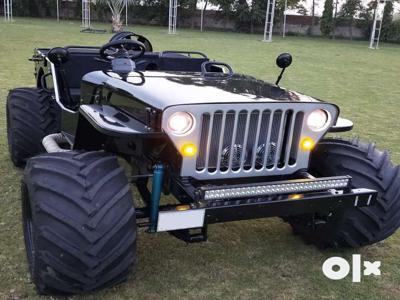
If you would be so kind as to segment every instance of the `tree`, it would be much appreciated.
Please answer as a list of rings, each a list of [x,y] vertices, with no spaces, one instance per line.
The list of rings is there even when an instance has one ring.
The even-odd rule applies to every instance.
[[[192,18],[191,19],[191,29],[194,29],[195,25],[195,20],[194,16],[196,12],[197,8],[197,0],[190,0],[188,4],[188,9],[190,14]]]
[[[351,41],[353,39],[353,35],[354,19],[356,14],[361,8],[361,0],[347,0],[342,7],[340,15],[346,20],[349,22],[349,31]]]
[[[298,14],[305,16],[308,14],[308,10],[307,9],[302,3],[298,3],[294,8],[296,9]]]
[[[275,24],[281,24],[281,35],[283,32],[283,26],[285,7],[285,0],[276,0],[274,23]],[[302,1],[303,0],[287,0],[287,9],[290,10],[297,10],[299,14],[300,13],[306,15],[307,13],[307,9],[303,6]]]
[[[311,25],[308,30],[308,35],[312,35],[313,33],[313,31],[315,23],[315,7],[316,5],[315,0],[312,0],[311,17]]]
[[[332,31],[333,27],[333,0],[326,0],[324,6],[323,14],[322,15],[320,27],[321,31],[324,36],[329,37]]]
[[[208,0],[203,1],[205,2],[203,8],[201,9],[200,24],[200,28],[202,32],[204,28],[204,15],[206,11],[208,3]]]
[[[252,10],[246,0],[238,0],[234,2],[235,20],[235,28],[237,31],[241,31],[248,32],[250,29],[250,24],[252,21]],[[253,6],[256,0],[253,0],[252,4]]]
[[[333,0],[335,1],[334,4],[334,13],[332,25],[332,38],[335,39],[336,23],[338,14],[338,10],[339,0]]]
[[[262,9],[265,2],[265,1],[256,0],[252,0],[251,6],[250,9],[250,32],[253,33],[254,33],[254,28],[257,24],[261,24],[264,20],[265,22],[265,11]]]
[[[389,40],[389,35],[391,24],[393,20],[393,4],[390,0],[390,2],[386,2],[385,5],[383,13],[382,21],[381,36],[383,41],[385,41]]]
[[[225,16],[224,26],[226,27],[228,24],[230,15],[232,11],[233,5],[235,1],[236,0],[210,0],[210,3],[219,7],[220,10],[222,10]]]
[[[256,26],[264,26],[265,22],[266,13],[267,7],[267,0],[254,0],[250,1],[242,0],[236,0],[234,5],[235,19],[235,25],[237,30],[242,31],[249,32],[253,33]],[[275,7],[274,21],[274,25],[278,24],[283,22],[283,16],[285,5],[285,0],[276,0]],[[306,13],[307,12],[303,5],[301,4],[301,0],[287,0],[287,8],[292,10],[296,9],[300,12]]]
[[[108,5],[109,9],[111,10],[112,18],[112,32],[118,32],[122,31],[123,27],[123,22],[121,17],[124,10],[126,6],[126,4],[131,4],[135,1],[131,0],[96,0],[96,5],[97,3],[101,4],[103,3]]]
[[[372,1],[368,2],[366,6],[363,6],[358,15],[358,19],[359,19],[357,23],[360,28],[364,31],[365,37],[367,39],[369,39],[371,35],[371,31],[373,26],[373,21],[375,17],[377,4],[378,0],[370,0]]]

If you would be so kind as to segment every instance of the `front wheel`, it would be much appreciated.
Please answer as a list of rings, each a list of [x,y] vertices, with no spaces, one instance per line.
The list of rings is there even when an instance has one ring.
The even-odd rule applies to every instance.
[[[323,177],[348,175],[352,177],[353,188],[363,188],[374,189],[379,193],[376,205],[365,207],[356,207],[333,212],[326,215],[305,215],[289,218],[289,222],[293,228],[294,232],[299,234],[307,241],[322,247],[360,247],[382,241],[394,233],[400,225],[400,167],[393,165],[387,152],[379,151],[374,145],[361,142],[357,139],[350,140],[342,139],[325,139],[320,142],[312,154],[310,166],[310,173]]]
[[[28,261],[32,280],[41,294],[76,294],[100,289],[114,285],[126,280],[129,271],[136,259],[136,219],[130,187],[123,170],[118,164],[116,157],[100,152],[80,152],[70,152],[56,153],[39,155],[29,160],[26,167],[22,187],[23,228]]]

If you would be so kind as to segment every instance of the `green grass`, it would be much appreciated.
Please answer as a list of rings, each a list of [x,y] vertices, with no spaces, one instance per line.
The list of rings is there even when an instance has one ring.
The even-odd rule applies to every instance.
[[[384,242],[358,250],[319,250],[302,242],[299,237],[293,235],[288,225],[277,219],[267,219],[214,225],[209,227],[209,242],[189,246],[165,234],[150,235],[140,232],[138,250],[139,263],[136,272],[126,284],[96,294],[72,299],[230,299],[234,298],[247,299],[400,299],[400,233],[396,234]],[[167,36],[165,28],[153,27],[133,27],[129,29],[145,35],[152,41],[156,50],[198,50],[206,53],[213,58],[230,63],[236,72],[247,73],[264,80],[274,81],[279,71],[275,65],[275,57],[281,52],[292,52],[295,63],[287,70],[282,85],[339,104],[344,116],[356,122],[353,134],[378,143],[381,148],[389,149],[395,162],[400,163],[400,124],[399,119],[400,83],[400,46],[383,44],[378,51],[369,50],[366,42],[337,41],[289,37],[284,40],[278,37],[270,44],[260,42],[261,36],[228,33],[181,30],[176,36]],[[110,38],[110,34],[101,35],[81,34],[78,20],[72,23],[23,19],[17,19],[15,23],[9,24],[0,23],[0,100],[0,179],[0,299],[39,299],[33,286],[29,281],[20,220],[19,184],[22,172],[12,166],[8,155],[5,124],[5,101],[8,90],[17,87],[33,85],[33,64],[27,60],[35,47],[50,47],[74,44],[93,45],[102,45]],[[321,265],[325,259],[334,255],[350,258],[352,253],[361,253],[364,259],[372,261],[382,260],[382,277],[365,277],[361,283],[353,284],[350,277],[340,281],[331,281],[322,276]],[[95,24],[97,28],[109,28],[107,24]]]

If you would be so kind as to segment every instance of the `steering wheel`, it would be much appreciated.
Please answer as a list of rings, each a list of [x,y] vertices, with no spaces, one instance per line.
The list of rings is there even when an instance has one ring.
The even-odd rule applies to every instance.
[[[123,31],[125,32],[120,32],[115,34],[110,40],[109,42],[112,42],[116,40],[124,40],[122,39],[136,40],[144,44],[147,52],[153,52],[153,48],[151,42],[145,37],[141,35],[128,31]]]
[[[123,58],[136,59],[144,55],[146,48],[142,42],[131,40],[125,39],[123,40],[119,40],[113,41],[102,46],[100,50],[100,54],[101,58],[105,59],[110,61],[116,58]]]

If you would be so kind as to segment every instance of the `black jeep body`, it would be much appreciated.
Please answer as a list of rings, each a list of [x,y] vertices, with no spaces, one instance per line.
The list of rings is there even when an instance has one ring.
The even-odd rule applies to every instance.
[[[56,104],[60,125],[57,129],[45,130],[38,134],[46,152],[51,152],[28,161],[25,178],[26,236],[28,253],[30,248],[30,228],[35,226],[35,213],[29,213],[33,205],[40,207],[55,206],[46,212],[73,227],[74,217],[85,228],[89,225],[90,239],[99,234],[91,223],[105,219],[111,233],[118,219],[135,232],[134,239],[126,239],[130,230],[124,231],[124,248],[131,249],[136,241],[136,226],[143,227],[150,232],[168,232],[187,242],[206,241],[208,224],[220,222],[278,216],[288,221],[304,238],[323,246],[361,246],[382,240],[397,229],[398,225],[389,220],[386,229],[373,228],[373,219],[364,224],[374,235],[364,235],[357,224],[345,221],[364,213],[381,215],[373,205],[386,199],[378,181],[391,182],[395,190],[399,181],[384,178],[374,179],[383,167],[376,161],[387,160],[379,150],[360,142],[324,138],[330,132],[344,132],[352,129],[352,122],[339,117],[340,110],[336,105],[241,74],[235,74],[229,65],[213,61],[200,52],[169,51],[153,52],[150,42],[139,36],[146,49],[132,58],[127,57],[126,38],[138,35],[129,34],[119,36],[122,47],[113,52],[116,56],[104,60],[104,48],[73,46],[61,48],[35,50],[34,57],[37,89],[49,95],[49,106]],[[98,289],[124,280],[128,266],[134,261],[130,255],[128,261],[111,282],[88,271],[88,283],[53,275],[60,281],[59,285],[32,271],[41,292],[50,293],[56,292],[74,293]],[[33,203],[37,197],[34,187],[39,184],[58,197],[67,186],[64,175],[86,187],[78,196],[69,196],[60,202],[68,218],[59,211],[55,201],[40,205]],[[108,155],[115,155],[125,160],[134,170],[127,179],[120,173],[116,183],[111,175],[119,169],[116,162],[108,163]],[[126,193],[115,199],[126,187],[125,180],[135,184],[145,204],[141,207],[133,207],[132,199]],[[13,132],[12,103],[10,99],[9,143],[14,162],[25,159],[13,141]],[[78,205],[86,199],[94,205],[83,220],[70,206],[71,201]],[[175,195],[176,204],[161,205],[161,193]],[[64,227],[57,233],[60,238],[74,240]],[[95,185],[98,192],[103,186],[106,199],[91,190]],[[398,169],[390,164],[385,166],[387,175]],[[109,260],[96,254],[90,259],[99,259],[99,265]],[[60,177],[59,181],[52,183],[46,172]],[[122,237],[122,233],[109,248],[110,252]],[[124,208],[117,208],[118,201],[125,201]],[[15,99],[25,93],[16,91]],[[76,248],[89,247],[83,242]],[[392,215],[383,217],[393,220]],[[37,173],[43,174],[35,180]]]
[[[117,154],[136,164],[140,172],[139,176],[152,176],[152,168],[159,163],[164,164],[170,190],[181,203],[190,204],[192,209],[208,207],[204,224],[216,222],[290,214],[287,206],[293,207],[293,203],[285,202],[290,195],[278,201],[283,196],[279,193],[265,198],[253,197],[230,201],[225,197],[204,203],[205,190],[236,189],[259,186],[271,180],[274,184],[319,183],[320,179],[312,179],[307,174],[308,160],[303,169],[296,168],[267,173],[228,174],[214,178],[215,169],[224,167],[221,163],[217,166],[218,155],[209,155],[210,164],[206,175],[197,176],[191,171],[185,173],[182,154],[163,128],[163,114],[168,109],[183,107],[188,111],[207,108],[199,117],[203,127],[210,126],[208,114],[214,112],[214,120],[218,118],[221,126],[222,115],[226,114],[225,125],[230,127],[227,120],[230,115],[237,113],[237,123],[244,116],[254,123],[259,119],[264,122],[271,112],[264,108],[275,107],[275,117],[271,116],[270,143],[277,144],[277,149],[290,148],[289,137],[295,141],[289,150],[294,157],[299,149],[304,112],[320,107],[324,102],[245,75],[211,76],[202,70],[202,66],[209,64],[219,71],[218,63],[212,62],[203,53],[178,51],[146,52],[136,63],[136,69],[125,76],[113,72],[109,62],[98,60],[100,48],[71,46],[65,48],[68,52],[68,60],[62,64],[54,64],[47,59],[48,49],[37,49],[34,56],[38,87],[48,89],[48,85],[56,90],[55,95],[63,108],[61,115],[61,129],[73,149],[86,151],[101,150]],[[336,207],[353,206],[356,197],[361,198],[357,205],[372,205],[376,195],[374,191],[351,191],[350,178],[346,182],[347,193],[335,196],[322,192],[317,188],[306,195],[296,203],[296,214]],[[339,110],[337,106],[328,104],[332,116],[331,125],[323,133],[330,131],[346,131],[352,128],[351,122],[338,118]],[[203,167],[207,152],[222,152],[221,145],[214,145],[214,149],[206,151],[207,141],[204,130],[201,138],[195,137],[199,153],[195,168]],[[140,216],[148,217],[152,214],[150,207],[136,210]],[[276,154],[276,168],[285,162],[281,161],[286,153]],[[215,133],[211,128],[209,139],[220,138],[221,132]],[[248,143],[252,148],[256,138],[254,131],[253,138],[247,137]],[[171,211],[175,207],[167,206],[158,209]],[[247,131],[255,130],[255,124],[248,125]],[[322,133],[315,137],[316,142],[323,137]],[[331,178],[333,183],[344,178]],[[156,231],[156,224],[151,224],[152,231]],[[241,134],[242,144],[245,134],[244,130]],[[47,73],[52,82],[47,84]],[[244,107],[252,108],[248,114]],[[240,110],[232,110],[236,104]],[[226,132],[225,137],[233,137]],[[147,199],[150,206],[152,199]]]

